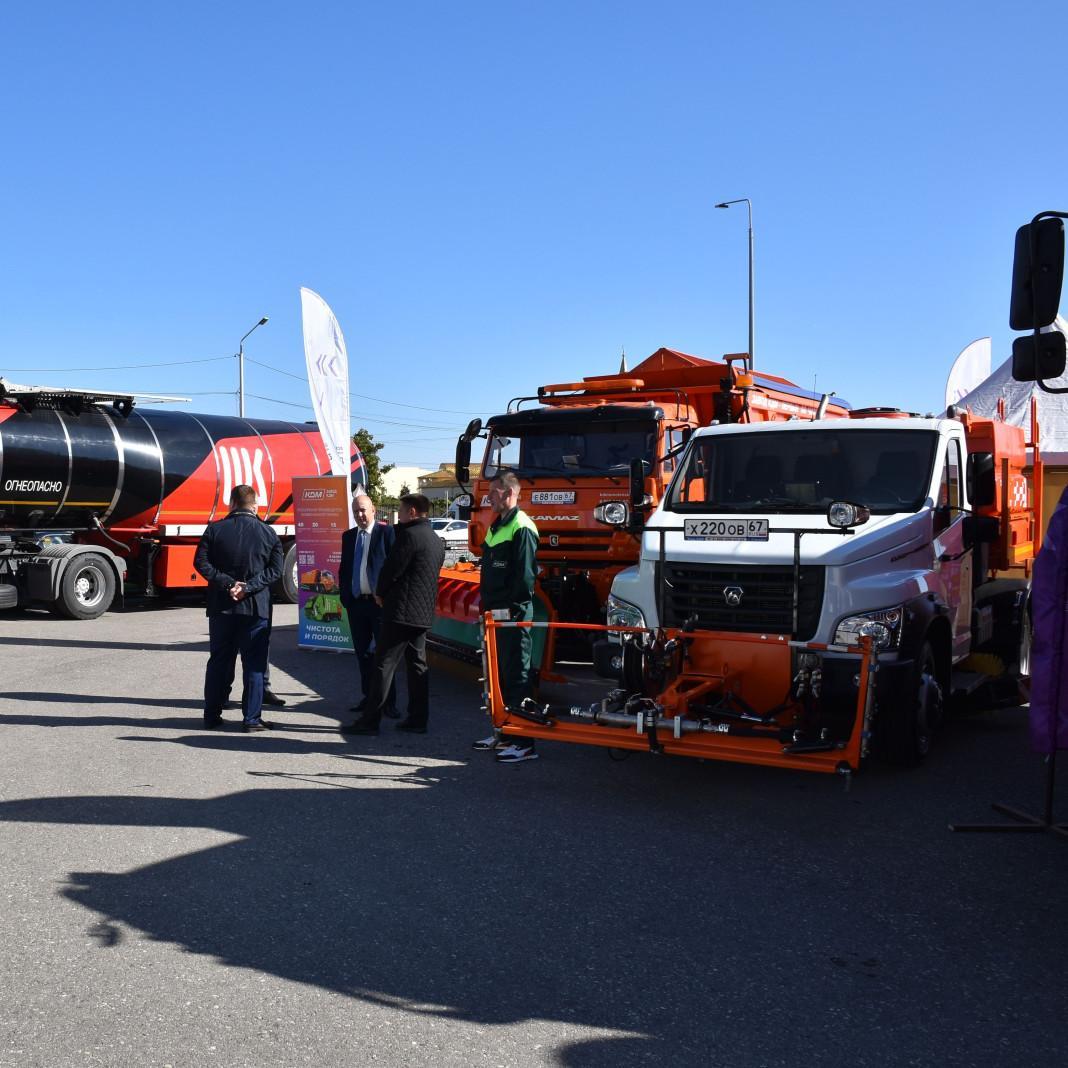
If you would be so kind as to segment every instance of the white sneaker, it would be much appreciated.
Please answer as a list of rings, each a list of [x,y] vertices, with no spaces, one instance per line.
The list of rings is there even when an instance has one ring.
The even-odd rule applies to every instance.
[[[472,744],[472,748],[477,751],[489,751],[502,749],[510,745],[504,740],[499,738],[495,735],[491,735],[485,738],[476,741]]]
[[[513,744],[499,750],[496,755],[496,761],[504,763],[515,763],[530,760],[538,759],[539,754],[533,746],[519,746]]]

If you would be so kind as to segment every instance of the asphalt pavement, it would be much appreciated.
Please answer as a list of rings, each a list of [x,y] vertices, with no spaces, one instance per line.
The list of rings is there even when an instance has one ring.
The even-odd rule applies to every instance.
[[[543,743],[540,761],[504,767],[469,746],[487,731],[473,667],[434,659],[430,733],[349,739],[336,731],[355,695],[355,658],[295,648],[295,608],[277,610],[272,655],[275,689],[289,700],[270,734],[244,735],[235,724],[220,734],[200,730],[207,627],[201,608],[132,607],[83,624],[32,611],[0,615],[0,971],[0,1066],[532,1065],[869,1066],[1061,1066],[1068,1058],[1065,967],[1068,928],[1068,842],[1048,835],[954,835],[947,823],[989,819],[993,799],[1033,808],[1041,803],[1042,763],[1027,750],[1026,710],[1012,709],[952,722],[922,769],[865,768],[849,789],[832,777],[637,754],[617,762],[606,751]],[[1068,759],[1059,813],[1068,818]]]

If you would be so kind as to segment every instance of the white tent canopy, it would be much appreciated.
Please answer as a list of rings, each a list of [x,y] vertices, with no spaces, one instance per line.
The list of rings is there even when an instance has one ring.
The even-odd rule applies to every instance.
[[[1058,465],[1068,465],[1068,394],[1050,394],[1041,389],[1035,382],[1016,382],[1012,376],[1012,362],[1010,358],[994,370],[985,381],[957,402],[957,406],[969,411],[974,415],[984,417],[996,415],[999,400],[1004,400],[1006,422],[1029,430],[1032,397],[1036,398],[1040,436],[1039,442],[1043,458],[1046,462]],[[1068,387],[1068,373],[1059,378],[1047,381],[1050,386]],[[1058,316],[1054,327],[1068,334],[1068,322]]]

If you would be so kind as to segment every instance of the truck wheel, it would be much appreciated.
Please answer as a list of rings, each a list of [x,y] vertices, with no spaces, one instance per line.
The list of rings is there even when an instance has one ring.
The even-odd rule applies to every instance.
[[[98,617],[108,610],[114,597],[116,586],[115,576],[109,564],[101,556],[91,553],[77,555],[69,564],[61,576],[59,592],[55,604],[60,614],[72,619],[90,619]]]
[[[876,721],[877,752],[884,762],[899,766],[915,766],[921,763],[929,752],[933,731],[943,722],[944,696],[938,676],[937,662],[930,644],[925,641],[916,660],[910,685],[907,691],[909,698],[898,707],[879,706]]]
[[[299,588],[297,570],[297,554],[295,541],[285,550],[282,577],[271,586],[271,592],[274,600],[280,603],[297,603]]]

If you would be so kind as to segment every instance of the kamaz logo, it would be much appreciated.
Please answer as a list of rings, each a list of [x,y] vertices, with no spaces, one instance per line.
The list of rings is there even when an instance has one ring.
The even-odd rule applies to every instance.
[[[245,447],[218,445],[215,449],[217,460],[222,469],[223,481],[222,502],[228,502],[234,486],[244,484],[255,488],[258,507],[267,507],[268,497],[262,469],[264,458],[263,450],[259,448],[251,450]]]
[[[578,522],[580,518],[578,515],[538,515],[530,517],[535,523],[549,522]]]
[[[732,607],[739,607],[743,601],[744,591],[740,586],[729,586],[724,588],[723,593],[724,600],[727,606]]]

